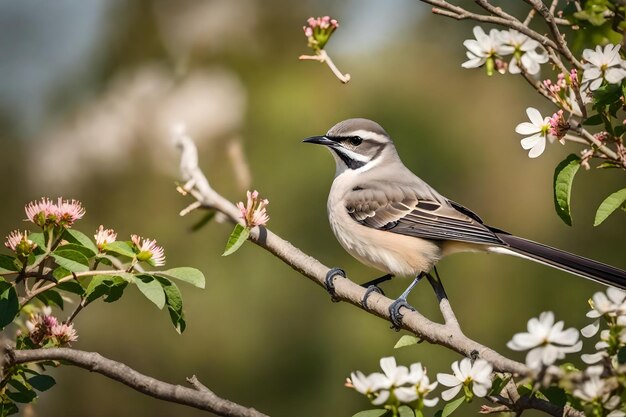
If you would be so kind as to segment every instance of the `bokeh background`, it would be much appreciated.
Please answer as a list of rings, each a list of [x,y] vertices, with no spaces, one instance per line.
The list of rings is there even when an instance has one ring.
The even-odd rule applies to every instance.
[[[572,197],[574,227],[566,227],[553,211],[551,183],[555,165],[574,149],[553,143],[539,159],[529,160],[513,128],[526,118],[524,109],[531,104],[546,113],[554,111],[521,80],[510,75],[488,78],[481,70],[461,70],[464,54],[462,40],[471,37],[472,24],[430,15],[430,7],[415,0],[290,1],[286,0],[56,0],[0,0],[0,232],[23,226],[23,204],[41,196],[75,198],[83,201],[88,213],[76,227],[88,233],[102,223],[125,236],[135,232],[155,239],[166,248],[168,266],[195,266],[207,275],[207,288],[203,291],[182,284],[188,329],[178,336],[166,316],[131,287],[117,304],[94,303],[77,318],[78,348],[97,352],[159,379],[182,384],[192,373],[219,395],[275,416],[349,416],[369,406],[363,397],[342,386],[351,370],[377,371],[379,357],[395,355],[403,365],[423,360],[433,378],[460,357],[451,351],[425,344],[394,351],[399,336],[387,323],[350,306],[330,303],[328,294],[264,251],[248,243],[232,257],[220,257],[231,226],[213,223],[196,233],[189,231],[201,213],[180,218],[177,213],[191,201],[176,193],[178,155],[168,139],[171,124],[184,121],[200,148],[202,166],[216,189],[236,202],[252,187],[270,200],[271,229],[327,265],[344,267],[355,281],[363,282],[378,275],[346,255],[327,226],[325,203],[335,167],[327,151],[300,143],[303,138],[324,132],[335,123],[348,117],[367,117],[379,121],[393,137],[405,163],[441,192],[478,212],[491,225],[624,268],[625,214],[612,215],[601,227],[592,227],[594,210],[605,196],[624,185],[623,173],[607,171],[579,172]],[[524,330],[528,318],[550,309],[569,326],[585,326],[586,300],[602,286],[542,266],[497,255],[462,254],[441,261],[439,270],[467,335],[521,361],[523,356],[504,347],[513,333]],[[59,384],[41,397],[29,416],[198,416],[207,414],[149,398],[96,374],[66,366],[53,372]],[[301,28],[307,17],[327,14],[337,18],[342,24],[327,47],[339,68],[352,74],[352,82],[342,86],[324,65],[296,60],[308,50]],[[440,318],[431,289],[424,283],[411,296],[411,303],[430,318]],[[409,281],[396,280],[385,287],[389,295],[398,295]],[[479,400],[457,412],[460,416],[475,414]]]

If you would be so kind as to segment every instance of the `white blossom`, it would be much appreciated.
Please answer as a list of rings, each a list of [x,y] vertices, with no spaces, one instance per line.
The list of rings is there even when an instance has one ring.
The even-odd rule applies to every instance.
[[[526,112],[530,122],[523,122],[517,125],[515,129],[516,133],[527,136],[522,139],[520,143],[523,149],[530,150],[528,156],[531,158],[535,158],[539,156],[544,152],[550,126],[550,117],[543,118],[538,110],[532,107],[528,107]]]
[[[626,76],[626,71],[624,62],[619,55],[620,45],[606,44],[603,50],[598,44],[594,50],[588,49],[583,50],[583,57],[586,62],[583,66],[582,91],[588,88],[593,91],[597,90],[605,80],[610,84],[616,84],[621,82]]]
[[[538,318],[531,318],[528,322],[527,326],[528,332],[515,334],[512,339],[506,344],[510,349],[518,351],[530,350],[526,357],[526,364],[533,369],[538,369],[552,364],[558,359],[563,359],[566,353],[579,352],[582,347],[582,341],[579,341],[579,332],[574,328],[563,330],[564,325],[563,321],[555,322],[554,314],[551,312],[542,312]]]
[[[469,39],[464,41],[463,44],[468,50],[466,53],[468,60],[462,64],[462,68],[476,68],[482,66],[488,59],[493,57],[499,53],[502,45],[498,30],[494,29],[491,30],[488,36],[480,26],[474,26],[473,32],[476,39]]]
[[[602,376],[603,370],[603,366],[591,366],[585,370],[585,375],[586,377],[574,390],[572,394],[585,402],[593,403],[591,402],[601,403],[604,408],[608,410],[614,410],[620,403],[620,397],[616,395],[612,395],[612,388]],[[615,409],[615,414],[611,413],[612,417],[617,417],[621,411]]]
[[[592,309],[586,314],[587,317],[598,319],[581,330],[582,335],[586,337],[592,337],[597,333],[600,327],[600,317],[605,316],[613,318],[617,317],[619,321],[624,322],[626,319],[626,292],[612,287],[610,287],[606,290],[606,294],[603,292],[596,292],[593,296],[589,303]]]
[[[511,74],[517,74],[521,72],[520,63],[527,73],[534,75],[539,73],[541,64],[548,62],[548,57],[547,53],[541,46],[538,41],[534,40],[523,34],[513,29],[506,30],[499,33],[502,44],[500,51],[503,55],[513,54],[514,55],[510,62],[508,69]]]
[[[408,404],[421,399],[424,406],[432,407],[437,404],[438,398],[429,399],[425,397],[437,387],[437,382],[431,383],[424,369],[420,363],[415,363],[411,365],[410,369],[405,366],[398,366],[394,357],[385,357],[380,360],[380,366],[384,373],[376,372],[367,376],[358,370],[352,373],[346,385],[369,397],[373,405],[379,406],[391,402],[396,402]]]
[[[484,397],[487,393],[492,384],[491,375],[493,371],[493,366],[483,359],[477,359],[474,363],[468,358],[464,358],[463,360],[454,362],[451,366],[453,374],[438,373],[437,378],[438,382],[446,386],[451,388],[443,392],[441,396],[444,401],[448,401],[456,396],[463,386],[470,386],[474,394],[479,397]]]

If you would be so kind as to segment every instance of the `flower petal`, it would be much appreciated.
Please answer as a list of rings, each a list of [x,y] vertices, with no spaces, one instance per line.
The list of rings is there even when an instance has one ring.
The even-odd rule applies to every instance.
[[[538,133],[542,130],[541,129],[533,124],[528,122],[522,122],[517,125],[515,129],[515,132],[522,135],[529,135]]]
[[[461,384],[461,381],[455,376],[450,374],[438,373],[437,376],[437,381],[443,385],[444,385],[448,387],[453,387],[459,384]]]
[[[543,118],[538,110],[532,107],[528,107],[526,110],[527,115],[532,123],[536,126],[540,128],[542,126],[543,122]]]
[[[441,397],[444,401],[448,401],[455,397],[459,392],[461,390],[462,384],[460,384],[455,387],[449,389],[441,393]]]
[[[528,154],[529,158],[535,158],[539,156],[544,152],[545,148],[546,142],[544,137],[541,137],[540,139],[534,147],[530,150]]]

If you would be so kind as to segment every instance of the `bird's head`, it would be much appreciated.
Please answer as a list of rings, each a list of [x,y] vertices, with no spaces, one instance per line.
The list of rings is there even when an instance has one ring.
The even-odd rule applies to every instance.
[[[365,171],[386,159],[396,159],[397,155],[394,144],[385,130],[377,123],[367,119],[359,118],[343,120],[331,128],[325,135],[309,137],[303,142],[323,145],[329,148],[335,159],[337,166],[337,175],[349,170],[356,170]]]

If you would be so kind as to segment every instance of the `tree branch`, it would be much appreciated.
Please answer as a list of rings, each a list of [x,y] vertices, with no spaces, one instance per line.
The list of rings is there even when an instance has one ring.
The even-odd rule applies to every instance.
[[[122,383],[131,388],[142,393],[165,401],[177,403],[202,410],[209,411],[224,417],[269,417],[251,408],[248,408],[219,397],[199,382],[194,375],[187,380],[194,388],[170,384],[142,374],[126,365],[106,358],[95,352],[89,352],[68,348],[58,348],[23,350],[15,350],[8,348],[5,352],[6,366],[43,361],[62,361],[90,371],[95,372]]]
[[[495,370],[528,376],[531,371],[523,364],[507,358],[464,335],[458,326],[435,323],[417,312],[404,311],[403,328],[429,342],[447,347],[467,357],[478,355],[492,364]],[[197,154],[195,144],[188,136],[180,135],[175,138],[177,146],[182,150],[181,167],[185,182],[193,184],[193,188],[184,190],[202,203],[203,207],[214,209],[224,214],[228,221],[235,223],[241,223],[239,210],[231,203],[214,190],[197,164],[197,158],[190,158],[186,156]],[[251,230],[249,240],[270,252],[297,271],[322,287],[329,268],[264,227],[256,227]],[[338,300],[344,301],[386,320],[390,321],[389,308],[393,300],[374,292],[368,297],[367,310],[360,304],[366,289],[353,282],[336,274],[334,282]]]

